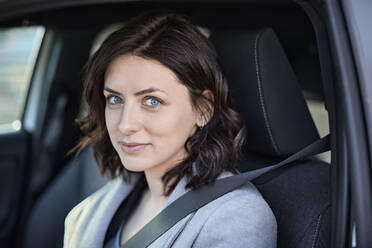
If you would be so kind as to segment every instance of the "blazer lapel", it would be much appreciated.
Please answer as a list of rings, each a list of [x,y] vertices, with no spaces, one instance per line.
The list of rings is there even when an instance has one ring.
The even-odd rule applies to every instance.
[[[113,216],[117,210],[121,203],[129,194],[140,177],[141,176],[136,173],[131,175],[131,183],[129,184],[125,183],[122,179],[115,179],[112,186],[109,191],[104,191],[101,195],[97,196],[101,199],[92,199],[92,201],[88,203],[87,208],[91,210],[86,213],[81,213],[87,215],[87,218],[81,218],[84,219],[88,219],[85,225],[81,225],[80,231],[81,229],[80,238],[78,233],[76,237],[79,241],[80,245],[76,247],[86,247],[92,248],[96,247],[102,248],[104,243],[104,239],[109,225]]]
[[[193,212],[188,215],[179,221],[171,228],[161,236],[152,243],[148,248],[167,248],[171,247],[184,229],[195,214],[197,212]],[[169,197],[163,209],[164,209],[170,204],[189,191],[191,189],[185,189],[187,182],[186,177],[183,177],[179,182]],[[219,179],[234,175],[230,172],[223,172],[216,178]]]

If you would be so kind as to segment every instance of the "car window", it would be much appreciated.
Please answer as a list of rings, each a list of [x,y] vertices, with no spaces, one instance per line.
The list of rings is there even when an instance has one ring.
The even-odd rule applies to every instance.
[[[45,28],[41,26],[30,26],[28,27],[21,27],[0,29],[0,133],[4,133],[12,131],[16,131],[20,129],[22,125],[22,117],[26,99],[32,75],[33,70],[43,37],[45,32]]]
[[[319,133],[320,137],[323,137],[330,133],[329,128],[329,122],[328,113],[325,107],[324,102],[316,99],[311,99],[307,98],[306,101],[311,115],[314,121],[314,123]],[[330,163],[331,159],[331,155],[330,151],[317,155],[318,158],[326,162]]]

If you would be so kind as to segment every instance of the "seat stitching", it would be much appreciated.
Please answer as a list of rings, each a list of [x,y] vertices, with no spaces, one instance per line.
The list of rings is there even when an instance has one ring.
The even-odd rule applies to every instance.
[[[279,155],[281,154],[276,144],[272,133],[271,130],[270,121],[269,123],[268,115],[266,111],[264,97],[262,87],[262,81],[261,81],[258,58],[258,52],[257,48],[258,44],[258,40],[263,32],[265,30],[261,30],[257,35],[255,39],[254,47],[255,63],[258,86],[260,101],[260,105],[262,110],[265,122],[266,129],[267,129],[269,134],[270,140],[275,150]]]
[[[298,240],[301,240],[305,237],[307,232],[311,227],[312,221],[310,221],[310,222],[304,230],[305,230],[302,235],[294,240],[291,241],[291,243],[290,247],[292,247],[292,244],[298,244],[296,243],[300,241]],[[320,211],[320,215],[324,216],[322,215],[329,209],[331,205],[329,204],[328,204]]]
[[[312,248],[314,248],[316,244],[317,238],[319,233],[320,225],[322,217],[322,214],[320,214],[318,218],[318,219],[315,232],[313,237],[313,241]]]

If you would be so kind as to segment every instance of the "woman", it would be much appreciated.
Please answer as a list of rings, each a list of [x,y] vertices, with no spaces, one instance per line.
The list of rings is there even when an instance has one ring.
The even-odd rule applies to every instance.
[[[186,192],[200,187],[219,178],[236,174],[235,161],[244,138],[243,122],[239,115],[229,107],[230,102],[226,80],[214,50],[208,39],[184,17],[174,14],[148,14],[130,20],[124,27],[110,35],[88,62],[85,69],[84,95],[89,107],[88,115],[79,121],[85,134],[75,150],[80,150],[91,143],[102,174],[107,173],[111,181],[78,205],[70,212],[65,222],[64,247],[120,247],[163,209]],[[276,222],[273,213],[260,194],[250,182],[244,186],[224,195],[185,217],[150,245],[151,247],[276,247]]]

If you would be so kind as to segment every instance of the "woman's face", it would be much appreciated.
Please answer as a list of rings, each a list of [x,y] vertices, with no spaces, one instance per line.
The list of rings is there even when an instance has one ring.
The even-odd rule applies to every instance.
[[[179,82],[175,74],[169,69],[156,60],[145,59],[134,55],[122,55],[111,63],[106,72],[104,82],[104,94],[106,98],[105,117],[106,124],[110,139],[125,168],[131,171],[157,171],[161,174],[185,158],[186,153],[184,147],[186,140],[196,129],[200,117],[192,107],[187,88]]]

